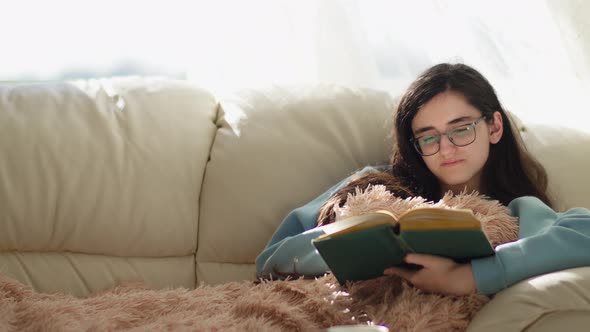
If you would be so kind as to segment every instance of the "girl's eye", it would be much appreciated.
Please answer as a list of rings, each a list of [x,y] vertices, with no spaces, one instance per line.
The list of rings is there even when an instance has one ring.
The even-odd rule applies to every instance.
[[[436,140],[437,136],[426,136],[421,138],[421,143],[425,145],[427,145],[431,144],[436,143],[437,139]]]
[[[455,135],[459,135],[466,134],[470,131],[471,127],[469,126],[461,126],[463,127],[459,127],[455,129],[454,129],[452,133]]]

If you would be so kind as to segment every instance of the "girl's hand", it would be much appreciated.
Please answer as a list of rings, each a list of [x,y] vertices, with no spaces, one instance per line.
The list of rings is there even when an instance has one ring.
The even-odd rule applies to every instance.
[[[424,267],[418,270],[396,267],[390,267],[384,271],[384,275],[396,275],[405,279],[421,290],[429,292],[456,295],[464,295],[471,294],[476,292],[476,286],[471,266],[471,264],[459,264],[450,259],[438,256],[419,254],[408,254],[405,258],[405,262],[419,265]]]

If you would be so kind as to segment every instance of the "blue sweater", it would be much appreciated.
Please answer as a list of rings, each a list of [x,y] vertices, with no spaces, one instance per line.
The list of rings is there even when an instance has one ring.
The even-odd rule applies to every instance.
[[[471,263],[478,291],[485,294],[493,294],[526,278],[563,269],[590,265],[590,210],[583,208],[576,208],[560,213],[556,212],[535,197],[520,197],[512,201],[508,206],[512,215],[519,218],[519,241],[496,246],[496,255],[472,260]],[[290,212],[278,228],[265,248],[256,259],[257,276],[275,275],[277,271],[281,273],[295,273],[312,276],[318,276],[326,273],[329,269],[311,242],[313,238],[324,234],[322,227],[315,227],[319,210],[325,201],[349,181],[350,177],[341,181],[309,203]],[[375,170],[371,167],[366,167],[360,173]]]

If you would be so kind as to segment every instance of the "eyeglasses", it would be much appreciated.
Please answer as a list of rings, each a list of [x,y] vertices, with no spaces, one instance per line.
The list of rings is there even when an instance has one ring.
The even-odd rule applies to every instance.
[[[412,142],[417,152],[423,156],[428,156],[436,154],[440,149],[440,142],[443,135],[447,136],[450,142],[459,147],[466,146],[473,143],[476,138],[476,126],[485,116],[475,121],[449,130],[443,134],[423,136],[411,139]]]

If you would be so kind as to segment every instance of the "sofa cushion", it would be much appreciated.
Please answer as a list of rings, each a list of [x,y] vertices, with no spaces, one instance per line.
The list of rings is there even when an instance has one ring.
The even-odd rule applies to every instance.
[[[286,214],[292,209],[307,202],[340,180],[363,166],[387,163],[391,148],[393,101],[386,92],[350,89],[329,85],[302,88],[294,87],[242,91],[230,97],[220,98],[222,112],[218,122],[219,127],[206,169],[201,198],[201,213],[197,254],[197,279],[206,283],[224,279],[223,274],[246,279],[254,277],[254,260]],[[217,267],[219,275],[213,275],[210,270],[202,269],[200,265],[217,261],[226,265]]]
[[[23,274],[18,279],[23,281],[40,280],[32,277],[37,266],[29,257],[17,261],[24,266],[18,271],[11,268],[17,266],[10,252],[69,252],[100,256],[170,258],[190,256],[192,264],[178,271],[185,285],[187,271],[194,271],[194,267],[202,177],[216,130],[217,103],[212,94],[184,82],[161,79],[120,78],[101,80],[14,85],[2,85],[0,89],[0,203],[2,210],[0,217],[0,270]],[[75,282],[79,279],[92,283],[90,275],[100,270],[77,269],[82,265],[72,263],[71,267],[52,271],[52,278]],[[176,273],[173,265],[161,264],[170,268],[168,273]]]
[[[194,255],[165,257],[123,257],[62,252],[1,252],[0,257],[0,271],[3,275],[13,278],[31,286],[36,291],[45,293],[64,292],[82,297],[126,283],[139,283],[149,287],[160,288],[180,287],[191,288],[195,287],[195,274]]]
[[[527,148],[539,161],[546,169],[549,179],[549,192],[556,205],[556,209],[562,211],[574,207],[583,207],[590,208],[590,177],[587,173],[590,169],[590,132],[570,128],[538,124],[530,124],[524,126],[522,137]]]

